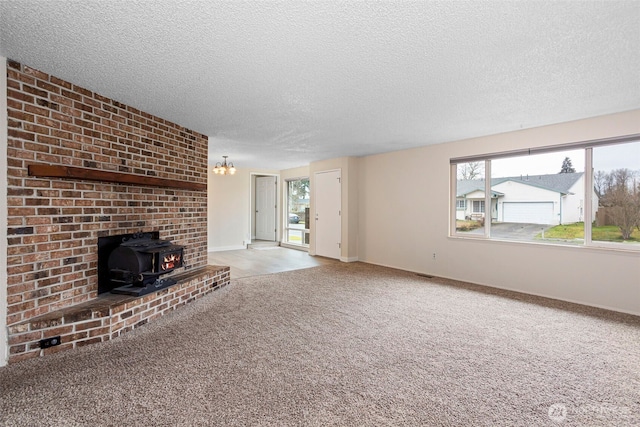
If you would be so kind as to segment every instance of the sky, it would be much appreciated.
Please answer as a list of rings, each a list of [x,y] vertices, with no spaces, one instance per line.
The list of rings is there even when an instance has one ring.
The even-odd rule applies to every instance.
[[[565,157],[569,157],[576,172],[583,172],[585,163],[585,149],[558,152],[491,160],[492,177],[501,177],[527,175],[555,174],[560,172]],[[614,169],[625,168],[640,172],[640,142],[611,145],[594,148],[593,160],[595,172],[601,170],[608,172]]]

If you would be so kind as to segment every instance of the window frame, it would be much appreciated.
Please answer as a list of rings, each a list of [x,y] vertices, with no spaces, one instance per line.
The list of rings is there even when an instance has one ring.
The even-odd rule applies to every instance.
[[[640,245],[628,245],[624,243],[592,240],[592,224],[595,219],[591,209],[585,208],[593,204],[594,173],[593,166],[593,148],[604,146],[640,142],[640,134],[632,134],[623,136],[539,147],[454,158],[450,158],[450,190],[449,237],[455,238],[476,239],[492,241],[504,241],[516,243],[573,247],[578,248],[584,247],[640,252]],[[457,192],[457,185],[458,175],[457,170],[458,164],[485,161],[485,197],[484,204],[486,213],[486,206],[491,206],[491,164],[492,160],[555,152],[560,151],[576,150],[583,149],[585,158],[584,183],[585,187],[584,206],[584,243],[580,245],[521,240],[512,240],[495,238],[490,236],[491,221],[484,221],[484,234],[473,234],[458,232],[456,228]],[[474,207],[472,202],[471,209],[475,214]]]
[[[304,243],[310,239],[308,239],[309,231],[309,223],[304,225],[308,228],[301,229],[290,227],[289,217],[290,205],[290,183],[292,182],[305,180],[310,181],[309,176],[303,176],[301,177],[289,178],[284,180],[285,188],[285,200],[283,236],[283,240],[284,244],[307,249],[309,248],[309,243]],[[289,241],[289,234],[290,230],[301,231],[301,242],[299,243]],[[311,191],[309,187],[309,196]]]

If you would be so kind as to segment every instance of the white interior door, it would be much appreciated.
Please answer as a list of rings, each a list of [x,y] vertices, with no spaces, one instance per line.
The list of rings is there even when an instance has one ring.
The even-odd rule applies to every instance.
[[[313,191],[315,195],[315,237],[316,255],[337,259],[341,258],[341,173],[339,169],[335,171],[321,172],[315,174],[314,186]]]
[[[277,208],[276,197],[276,176],[267,176],[265,177],[256,177],[256,199],[255,203],[256,207],[255,218],[256,225],[255,236],[257,240],[276,241],[276,212]]]

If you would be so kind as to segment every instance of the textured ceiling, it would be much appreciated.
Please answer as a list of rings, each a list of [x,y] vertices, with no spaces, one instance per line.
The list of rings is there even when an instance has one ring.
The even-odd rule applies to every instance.
[[[210,163],[226,155],[239,166],[286,168],[333,157],[366,155],[508,131],[640,108],[640,2],[636,1],[428,1],[410,2],[188,1],[184,0],[68,1],[0,0],[0,54],[210,136]]]

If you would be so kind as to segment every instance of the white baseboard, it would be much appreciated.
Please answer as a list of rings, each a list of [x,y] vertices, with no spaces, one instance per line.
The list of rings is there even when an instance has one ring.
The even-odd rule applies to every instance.
[[[359,261],[358,257],[341,257],[340,260],[342,262],[355,262]]]
[[[215,247],[210,247],[208,248],[208,252],[215,252],[224,251],[237,250],[246,249],[246,245],[235,245],[235,246]]]

